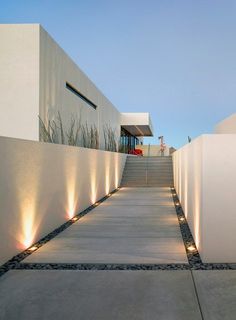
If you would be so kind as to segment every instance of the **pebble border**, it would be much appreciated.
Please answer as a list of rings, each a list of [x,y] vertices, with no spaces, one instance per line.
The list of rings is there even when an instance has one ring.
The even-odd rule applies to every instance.
[[[114,264],[108,263],[110,264],[100,263],[45,263],[21,263],[13,265],[12,269],[23,270],[21,269],[34,270],[90,270],[98,270],[96,271],[103,270],[143,270],[189,270],[190,268],[188,264]]]

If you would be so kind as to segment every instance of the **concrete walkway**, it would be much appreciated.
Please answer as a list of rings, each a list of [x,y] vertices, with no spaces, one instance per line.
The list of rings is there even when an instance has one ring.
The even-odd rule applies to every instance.
[[[0,277],[0,320],[7,320],[75,320],[79,319],[98,320],[205,320],[236,320],[236,270],[202,271],[180,270],[125,271],[97,270],[82,271],[78,270],[12,270]],[[123,188],[83,218],[49,242],[22,262],[27,263],[48,263],[52,262],[63,263],[120,263],[124,264],[149,263],[187,263],[184,246],[181,237],[174,207],[169,188]]]
[[[69,228],[28,257],[25,262],[50,263],[120,263],[124,264],[177,263],[187,263],[185,251],[171,194],[169,188],[123,188],[100,205]]]

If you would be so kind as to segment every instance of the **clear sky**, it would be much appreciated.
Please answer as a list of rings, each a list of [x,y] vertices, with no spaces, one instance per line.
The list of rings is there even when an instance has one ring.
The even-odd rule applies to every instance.
[[[193,138],[203,133],[211,133],[215,124],[236,111],[236,0],[100,0],[10,0],[6,1],[0,0],[0,23],[40,23],[53,37],[119,110],[125,112],[150,112],[155,129],[155,139],[150,139],[151,143],[157,143],[157,136],[163,134],[168,144],[178,147],[186,143],[188,134]]]

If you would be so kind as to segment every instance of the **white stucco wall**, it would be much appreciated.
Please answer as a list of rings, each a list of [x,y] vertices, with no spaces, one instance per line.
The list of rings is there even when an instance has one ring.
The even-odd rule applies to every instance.
[[[0,110],[0,135],[25,139],[38,140],[38,130],[39,94],[39,25],[15,25],[1,24],[0,27]]]
[[[236,191],[235,187],[236,175],[236,135],[232,134],[222,135],[204,135],[198,138],[177,151],[173,154],[174,182],[176,190],[178,194],[199,251],[204,262],[236,262],[236,252],[235,248],[236,238],[236,218],[235,207]],[[220,153],[219,146],[224,146]]]
[[[221,134],[236,134],[236,113],[225,119],[216,125],[214,132],[214,133]]]
[[[105,195],[119,186],[125,163],[126,155],[112,152],[51,144],[16,139],[0,137],[0,236],[0,265],[56,228],[77,213],[94,203]]]

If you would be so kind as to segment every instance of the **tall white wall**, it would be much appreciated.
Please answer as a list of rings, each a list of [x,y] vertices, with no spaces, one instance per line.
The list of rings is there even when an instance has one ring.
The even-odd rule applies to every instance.
[[[0,111],[0,135],[25,139],[38,140],[39,87],[39,25],[6,25],[0,25]]]
[[[59,110],[64,124],[68,127],[70,126],[71,116],[76,116],[82,123],[90,125],[96,125],[100,133],[100,142],[101,148],[104,148],[103,133],[104,126],[112,127],[116,132],[118,143],[120,136],[120,113],[102,93],[97,88],[93,83],[80,69],[58,45],[41,26],[40,31],[40,117],[46,122],[47,117],[55,119]],[[66,81],[70,84],[99,107],[95,110],[73,93],[66,88]]]
[[[236,262],[236,252],[235,248],[236,238],[236,216],[235,207],[236,191],[235,187],[236,177],[236,134],[220,135],[204,135],[198,138],[177,151],[173,155],[174,181],[175,187],[195,240],[197,246],[204,262]]]
[[[0,137],[0,234],[0,265],[56,228],[77,213],[94,203],[105,195],[119,186],[125,163],[126,155],[122,154],[97,150],[43,143]]]

